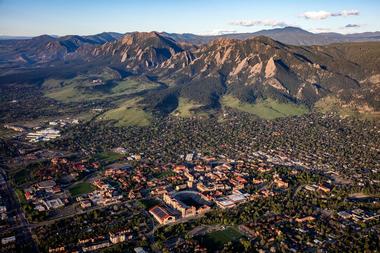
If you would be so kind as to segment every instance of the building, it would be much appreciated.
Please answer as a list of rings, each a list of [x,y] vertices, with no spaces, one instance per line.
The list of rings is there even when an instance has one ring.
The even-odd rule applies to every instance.
[[[53,248],[49,248],[48,252],[51,253],[67,252],[66,251],[66,250],[64,246],[60,246],[62,247]]]
[[[10,129],[17,132],[21,132],[25,131],[24,128],[16,126],[6,124],[5,123],[4,128],[9,129]]]
[[[92,204],[90,200],[84,200],[80,202],[81,207],[84,209],[88,208],[92,206]]]
[[[244,194],[239,191],[235,190],[230,195],[220,198],[216,199],[215,202],[219,208],[225,209],[233,207],[241,203],[242,203],[246,202],[249,196],[249,194]]]
[[[64,205],[64,204],[60,198],[56,198],[56,199],[47,200],[45,201],[43,200],[42,202],[46,207],[48,210],[53,209],[57,209],[65,206]]]
[[[342,211],[338,212],[338,214],[341,218],[346,219],[348,219],[352,217],[353,216],[349,213],[345,211]]]
[[[278,188],[288,188],[288,183],[282,180],[283,179],[276,178],[274,181],[274,182]]]
[[[193,206],[188,206],[186,205],[169,194],[164,194],[163,197],[164,202],[167,204],[171,206],[180,212],[182,217],[186,217],[195,215],[196,213],[196,208]]]
[[[105,176],[118,175],[123,175],[126,173],[130,172],[132,168],[132,166],[127,163],[115,163],[106,167]]]
[[[11,237],[2,238],[2,239],[1,241],[2,245],[4,245],[15,242],[16,240],[15,236],[11,236]]]
[[[208,200],[207,201],[207,197],[200,193],[191,191],[181,191],[183,192],[179,192],[176,194],[172,194],[168,193],[163,195],[163,199],[165,203],[169,205],[181,213],[181,216],[184,217],[194,216],[194,215],[207,212],[210,208],[207,204]],[[191,199],[191,202],[193,203],[197,202],[198,204],[193,205],[193,204],[187,204],[183,202],[187,202],[185,200],[181,199],[180,195]]]
[[[26,137],[30,142],[49,141],[53,139],[55,139],[61,136],[59,130],[57,130],[50,128],[46,128],[48,129],[39,130],[35,132],[28,133]]]
[[[191,162],[193,160],[193,156],[195,156],[191,153],[190,153],[186,155],[185,160],[189,162]]]
[[[306,216],[308,217],[300,218],[296,218],[295,221],[299,223],[306,222],[311,222],[315,221],[315,217],[311,216]]]
[[[157,221],[161,224],[167,224],[171,222],[175,221],[175,217],[169,214],[164,208],[157,205],[153,207],[148,211],[150,212]]]
[[[109,233],[110,239],[110,241],[114,244],[120,243],[125,241],[126,239],[126,233],[124,232],[121,232],[117,233]]]
[[[87,246],[83,246],[82,249],[83,252],[92,252],[97,250],[100,249],[109,247],[111,245],[107,240],[106,242],[102,242],[94,244]]]
[[[193,182],[194,180],[194,176],[186,169],[185,171],[184,169],[184,174],[188,179],[188,181]]]
[[[134,248],[134,251],[137,253],[147,253],[147,251],[146,251],[141,247],[138,247]]]
[[[331,190],[329,187],[322,185],[321,184],[318,188],[319,190],[325,193],[329,193]]]
[[[319,188],[315,185],[308,185],[304,186],[304,190],[305,189],[308,191],[315,191]]]
[[[128,151],[124,148],[122,147],[118,147],[111,150],[114,152],[120,154],[126,154],[127,152]]]
[[[151,196],[161,196],[166,193],[167,193],[166,186],[160,186],[152,190],[151,191]]]
[[[175,188],[176,191],[178,191],[186,189],[188,186],[187,184],[180,184],[182,185],[177,185]]]
[[[205,185],[201,182],[199,182],[196,187],[197,187],[197,190],[203,193],[205,192],[209,192],[214,191],[216,190],[215,186],[207,186]]]
[[[51,180],[45,180],[47,181],[42,181],[38,183],[36,184],[38,185],[36,185],[38,189],[43,190],[48,190],[54,187],[55,185],[56,187],[56,185],[55,181]]]
[[[235,203],[228,198],[224,197],[225,198],[219,198],[214,202],[218,205],[217,206],[223,209],[226,209],[231,208],[236,206]]]

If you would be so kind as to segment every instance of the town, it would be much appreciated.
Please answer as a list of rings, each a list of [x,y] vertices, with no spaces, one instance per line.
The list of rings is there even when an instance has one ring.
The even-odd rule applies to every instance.
[[[277,247],[296,252],[312,248],[330,249],[347,239],[346,230],[353,230],[359,238],[365,236],[363,247],[374,247],[378,239],[380,198],[376,193],[380,187],[378,175],[379,163],[365,169],[365,173],[347,175],[334,166],[333,154],[326,149],[320,153],[295,152],[291,149],[280,147],[253,149],[251,145],[244,146],[243,141],[238,148],[229,147],[230,154],[218,151],[202,153],[195,149],[189,152],[178,150],[171,160],[156,162],[163,154],[152,155],[148,149],[143,152],[133,151],[127,146],[114,146],[104,151],[91,154],[87,152],[78,153],[69,149],[57,150],[50,146],[41,146],[37,149],[30,146],[43,144],[30,142],[22,136],[16,134],[14,145],[24,152],[7,162],[14,167],[27,164],[26,169],[13,172],[10,179],[4,169],[1,180],[3,187],[0,204],[3,232],[1,236],[3,249],[14,249],[25,243],[26,248],[37,248],[44,252],[86,252],[110,249],[128,249],[136,252],[183,251],[197,251],[202,252],[225,249],[267,249]],[[7,199],[6,192],[12,192],[9,185],[12,181],[16,186],[12,194],[16,200]],[[53,236],[58,227],[61,234],[58,239]],[[13,208],[17,218],[7,211],[8,207]],[[16,201],[20,206],[5,203]],[[24,238],[35,238],[31,243]],[[271,136],[280,134],[273,130]],[[369,148],[376,147],[367,142]],[[19,223],[16,230],[11,227]],[[73,124],[74,129],[81,125]],[[277,244],[280,237],[281,245]]]

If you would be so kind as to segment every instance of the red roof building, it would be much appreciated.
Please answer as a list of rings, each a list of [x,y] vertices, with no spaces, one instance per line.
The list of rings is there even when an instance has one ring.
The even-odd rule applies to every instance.
[[[149,210],[149,211],[160,224],[167,224],[171,222],[175,221],[175,217],[169,214],[164,208],[157,205],[153,207]]]

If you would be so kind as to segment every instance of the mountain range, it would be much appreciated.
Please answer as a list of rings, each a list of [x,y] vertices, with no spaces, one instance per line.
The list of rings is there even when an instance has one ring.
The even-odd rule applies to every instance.
[[[0,36],[0,67],[5,68],[13,68],[21,65],[36,64],[50,62],[57,60],[63,60],[82,46],[94,46],[117,40],[124,36],[123,34],[110,32],[106,32],[99,34],[86,36],[70,35],[60,37],[45,35],[30,38],[22,37]],[[242,40],[258,36],[265,36],[286,44],[293,45],[325,45],[334,43],[351,42],[380,41],[380,32],[370,32],[344,35],[337,33],[312,33],[296,27],[287,27],[268,30],[264,30],[252,33],[237,33],[220,35],[206,36],[192,34],[160,33],[161,35],[172,39],[179,43],[184,44],[199,45],[206,44],[214,40],[224,38]],[[125,35],[131,34],[127,32]]]
[[[351,42],[376,41],[380,41],[380,32],[368,32],[351,34],[329,33],[312,33],[297,27],[286,27],[284,28],[279,28],[259,31],[251,33],[237,33],[218,35],[205,36],[190,34],[182,34],[168,33],[164,34],[180,42],[185,42],[195,44],[202,44],[219,38],[244,39],[250,38],[256,36],[265,36],[286,44],[295,45],[325,45],[334,43]]]
[[[313,34],[297,28],[285,28],[263,31],[252,34],[234,34],[218,36],[200,36],[188,34],[173,34],[153,32],[148,33],[136,32],[123,35],[114,33],[104,33],[92,36],[68,36],[55,38],[50,36],[41,36],[25,40],[0,40],[0,84],[21,83],[38,83],[48,96],[69,102],[79,98],[98,99],[126,95],[130,98],[134,93],[130,86],[133,82],[136,98],[134,105],[144,111],[157,112],[164,114],[180,113],[185,107],[188,113],[218,111],[226,107],[248,112],[256,112],[264,107],[276,114],[286,114],[281,108],[288,108],[292,112],[319,109],[325,110],[338,107],[342,110],[348,109],[366,113],[377,113],[380,108],[380,42],[375,42],[380,38],[378,33],[371,33],[351,35],[325,34]],[[80,76],[81,83],[64,81],[68,79],[77,80]],[[344,41],[361,41],[370,40],[366,42],[334,43]],[[103,85],[91,85],[95,80]],[[125,106],[122,99],[118,106]],[[72,97],[67,95],[69,91],[73,92]]]

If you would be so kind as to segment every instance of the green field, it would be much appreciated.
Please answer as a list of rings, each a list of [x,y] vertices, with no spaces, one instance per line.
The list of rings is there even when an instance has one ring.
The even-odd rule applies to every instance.
[[[96,85],[91,83],[91,81],[94,77],[81,75],[74,78],[66,80],[61,80],[49,79],[44,82],[43,85],[45,92],[45,96],[63,102],[78,102],[92,100],[112,98],[117,96],[133,94],[139,92],[155,88],[160,85],[150,81],[132,77],[117,81],[115,80],[112,85],[105,82],[112,80],[112,76],[98,76],[98,78],[104,81],[104,84]]]
[[[259,101],[253,104],[240,102],[240,100],[230,95],[227,95],[222,98],[221,102],[224,106],[229,107],[245,112],[253,114],[261,118],[266,119],[275,119],[281,117],[301,115],[307,113],[308,111],[307,107],[302,105],[298,105],[290,103],[281,103],[275,100],[271,99],[263,100],[264,101]]]
[[[187,118],[192,116],[195,114],[191,111],[194,109],[201,107],[202,105],[190,100],[186,98],[180,97],[177,109],[172,113],[180,117]]]
[[[70,192],[73,197],[79,196],[83,194],[86,194],[93,191],[95,189],[93,185],[89,183],[85,182],[77,184],[68,190],[70,191]]]
[[[159,86],[157,83],[152,82],[144,81],[138,79],[128,78],[130,79],[125,79],[119,82],[118,82],[117,86],[116,86],[111,89],[111,93],[120,95],[121,94],[130,94],[146,90],[155,88]]]
[[[98,120],[112,120],[116,121],[116,126],[128,126],[132,125],[141,126],[145,126],[149,125],[152,118],[151,114],[145,111],[138,105],[139,99],[134,99],[128,100],[121,104],[117,108],[106,111],[106,112],[98,117]]]
[[[223,230],[212,232],[203,236],[200,238],[201,244],[202,244],[208,248],[209,250],[213,251],[217,250],[222,249],[225,244],[231,241],[235,241],[241,238],[243,235],[233,227],[229,227]]]
[[[109,151],[110,152],[104,152],[96,154],[96,156],[95,157],[97,161],[100,161],[107,164],[115,162],[121,158],[125,157],[123,156],[125,155],[121,154]]]

